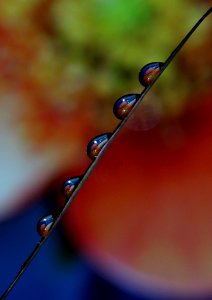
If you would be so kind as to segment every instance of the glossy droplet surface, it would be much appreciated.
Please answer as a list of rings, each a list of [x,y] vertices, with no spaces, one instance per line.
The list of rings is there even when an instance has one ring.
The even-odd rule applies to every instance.
[[[37,224],[37,230],[40,236],[44,237],[48,234],[51,227],[54,221],[54,218],[52,214],[45,216],[40,219]]]
[[[79,182],[80,181],[80,177],[72,177],[74,178],[70,178],[65,181],[63,185],[63,192],[64,196],[68,199],[72,194],[76,186]]]
[[[115,103],[113,109],[114,115],[119,119],[123,120],[129,113],[132,109],[137,100],[139,99],[140,95],[141,94],[128,94],[130,95],[126,95],[118,99]]]
[[[101,151],[104,146],[108,141],[111,135],[112,134],[105,134],[98,136],[93,139],[88,143],[87,150],[87,154],[89,158],[93,160],[94,159],[98,156],[99,152]]]
[[[139,75],[139,80],[142,85],[146,87],[150,85],[154,80],[156,77],[160,72],[163,65],[163,63],[161,62],[154,62],[146,65],[140,70]]]

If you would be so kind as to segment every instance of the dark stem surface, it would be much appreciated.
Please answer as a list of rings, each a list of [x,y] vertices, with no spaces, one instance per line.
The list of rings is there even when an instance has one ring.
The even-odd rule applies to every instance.
[[[108,142],[103,148],[96,159],[90,164],[84,173],[80,182],[77,186],[73,193],[61,210],[58,214],[47,236],[41,238],[39,242],[36,245],[32,252],[25,261],[16,275],[14,279],[5,291],[0,298],[0,300],[4,300],[8,295],[26,270],[41,248],[58,223],[66,212],[73,201],[77,194],[93,171],[96,166],[106,150],[111,143],[127,121],[137,108],[142,100],[152,87],[155,82],[156,82],[163,72],[168,66],[179,52],[195,31],[207,16],[211,14],[212,8],[210,7],[206,12],[196,23],[177,46],[174,50],[169,56],[166,60],[162,67],[160,73],[156,77],[152,83],[142,91],[140,97],[128,115],[125,119],[121,121],[112,134]]]

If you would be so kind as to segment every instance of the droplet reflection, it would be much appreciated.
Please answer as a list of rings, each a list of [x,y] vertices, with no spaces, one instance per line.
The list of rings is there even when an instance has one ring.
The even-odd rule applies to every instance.
[[[126,95],[118,99],[115,103],[113,109],[114,115],[119,119],[123,120],[129,113],[132,109],[137,100],[139,99],[140,95],[141,94],[128,94],[130,95]]]
[[[104,134],[99,136],[98,136],[93,139],[88,143],[87,150],[88,157],[93,160],[94,159],[98,156],[99,153],[108,141],[111,135],[112,134]]]
[[[155,79],[157,77],[161,70],[161,68],[163,65],[163,63],[161,62],[154,62],[146,65],[140,70],[139,75],[139,80],[141,84],[145,87],[149,86]]]
[[[54,218],[52,214],[45,216],[40,219],[37,224],[37,230],[40,236],[44,237],[48,235],[50,229],[54,221]]]

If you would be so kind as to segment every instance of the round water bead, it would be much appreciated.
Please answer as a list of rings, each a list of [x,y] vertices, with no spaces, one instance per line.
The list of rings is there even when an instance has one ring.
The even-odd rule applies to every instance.
[[[37,230],[40,236],[44,237],[48,234],[51,227],[54,221],[54,218],[52,214],[45,216],[40,219],[37,224]]]
[[[65,181],[63,185],[63,192],[64,196],[68,199],[72,194],[76,186],[79,182],[80,181],[80,177],[72,177],[74,178],[70,178]]]
[[[154,62],[146,65],[140,70],[139,75],[139,80],[141,84],[145,87],[149,86],[154,80],[160,72],[163,65],[163,63],[161,62]]]
[[[89,142],[87,148],[87,154],[89,158],[93,160],[94,159],[96,158],[103,147],[108,141],[111,135],[112,134],[107,133],[96,137]]]
[[[122,120],[128,115],[132,108],[139,98],[140,96],[140,94],[128,94],[130,95],[126,95],[118,99],[115,103],[113,109],[114,114],[117,118]]]

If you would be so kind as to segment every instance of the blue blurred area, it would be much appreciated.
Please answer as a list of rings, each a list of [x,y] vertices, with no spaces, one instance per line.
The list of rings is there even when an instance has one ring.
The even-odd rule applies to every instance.
[[[59,299],[64,300],[71,299],[74,294],[75,299],[86,299],[85,292],[86,288],[90,279],[90,272],[83,262],[78,259],[71,260],[64,263],[59,253],[60,249],[59,237],[56,231],[46,243],[38,255],[32,263],[17,285],[8,297],[8,299],[44,299],[46,298],[54,300]],[[2,292],[13,278],[26,258],[31,252],[36,243],[39,239],[35,225],[40,216],[45,213],[45,208],[40,201],[36,206],[31,207],[28,211],[23,214],[0,225],[0,235],[1,239],[0,256],[0,291]]]
[[[39,299],[64,300],[72,299],[77,300],[121,299],[125,300],[148,299],[143,297],[135,298],[128,295],[124,292],[113,286],[105,280],[97,275],[83,259],[76,254],[71,254],[68,258],[65,253],[67,250],[63,249],[63,244],[58,230],[56,230],[48,240],[8,297],[8,300],[26,299],[35,300]],[[24,261],[31,252],[38,241],[39,237],[36,231],[36,224],[38,219],[47,212],[46,202],[40,201],[21,214],[5,222],[0,224],[0,237],[1,241],[0,252],[0,294],[2,294],[17,272]]]

